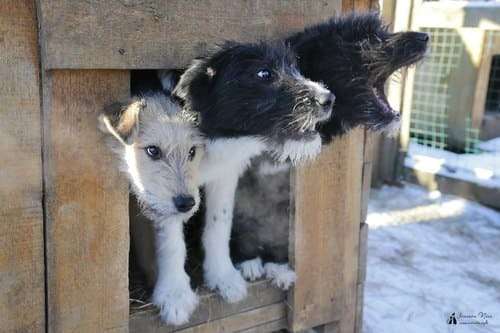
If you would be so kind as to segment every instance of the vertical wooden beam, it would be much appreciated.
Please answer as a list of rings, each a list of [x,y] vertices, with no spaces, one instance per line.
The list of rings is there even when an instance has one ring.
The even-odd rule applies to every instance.
[[[373,165],[372,182],[373,186],[379,186],[384,182],[396,182],[399,178],[397,171],[397,166],[399,155],[400,140],[396,137],[388,137],[380,134],[376,139]],[[411,23],[411,15],[412,1],[408,1],[384,0],[381,9],[381,14],[383,19],[386,23],[391,25],[393,32],[408,30]],[[405,86],[406,71],[402,70],[400,81],[390,80],[387,84],[387,94],[389,102],[394,109],[402,112],[402,108],[403,94]]]
[[[290,329],[297,331],[340,320],[340,332],[354,332],[355,318],[359,244],[358,240],[360,227],[364,131],[359,129],[336,139],[332,144],[323,147],[323,152],[316,161],[298,168],[292,172],[292,199],[290,253],[291,263],[297,274],[296,286],[289,296],[289,300],[292,310],[289,314]]]
[[[489,82],[490,78],[490,74],[493,56],[500,54],[500,35],[492,35],[484,45],[480,63],[474,97],[472,112],[472,127],[480,129],[482,124],[485,108]]]
[[[48,318],[48,332],[128,332],[128,260],[129,244],[128,221],[128,192],[125,179],[119,175],[113,156],[103,142],[102,135],[97,128],[97,115],[104,105],[119,100],[125,100],[129,95],[129,72],[105,70],[55,70],[44,73],[43,86],[44,166],[46,219]]]
[[[356,315],[355,329],[354,332],[358,333],[362,333],[363,314],[364,302],[364,289],[366,276],[367,266],[367,249],[368,233],[369,229],[367,224],[363,222],[360,227],[358,264],[359,268],[358,273],[357,296]]]
[[[0,2],[0,166],[0,332],[42,332],[45,328],[44,263],[43,230],[41,139],[39,79],[39,65],[36,12],[33,0],[6,0]]]
[[[289,326],[293,332],[315,327],[321,332],[352,333],[357,328],[356,322],[360,317],[357,310],[362,304],[362,298],[358,297],[360,224],[365,217],[370,184],[372,152],[371,148],[365,149],[368,138],[363,129],[358,129],[337,139],[323,150],[322,156],[312,164],[295,169],[292,173],[291,231],[290,250],[291,263],[297,274],[296,287],[290,292],[289,301],[293,309],[289,314]],[[378,2],[373,0],[343,0],[342,11],[361,11],[378,9]]]
[[[448,123],[447,129],[448,133],[448,145],[453,148],[459,150],[463,150],[466,148],[467,128],[473,124],[467,122],[467,119],[472,120],[473,107],[479,70],[483,53],[485,35],[485,31],[477,28],[460,28],[458,30],[463,46],[463,50],[460,56],[458,70],[452,71],[449,80],[449,85],[450,97],[448,101],[449,104]]]

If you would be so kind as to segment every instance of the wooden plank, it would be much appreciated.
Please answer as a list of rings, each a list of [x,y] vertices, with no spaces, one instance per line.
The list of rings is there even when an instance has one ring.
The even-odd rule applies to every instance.
[[[291,179],[292,192],[291,205],[290,250],[291,263],[297,274],[296,286],[290,293],[288,302],[293,310],[289,314],[290,329],[297,331],[340,320],[341,332],[352,332],[354,328],[357,280],[361,202],[364,131],[358,128],[349,134],[338,138],[331,144],[323,148],[323,152],[315,162],[293,169]]]
[[[238,331],[238,333],[258,333],[277,332],[281,332],[288,327],[287,319],[286,317],[281,319],[267,323],[256,326],[242,331]]]
[[[357,11],[378,10],[379,8],[378,4],[378,0],[343,0],[342,3],[342,11],[344,12]]]
[[[358,258],[359,262],[358,279],[358,283],[362,283],[365,281],[366,277],[366,273],[367,267],[366,268],[367,256],[367,249],[368,231],[369,229],[368,224],[363,222],[360,227],[359,243],[360,245],[359,250],[359,254]]]
[[[500,36],[496,35],[492,35],[490,40],[485,41],[478,71],[472,109],[472,127],[474,128],[481,129],[486,102],[486,97],[488,89],[492,59],[494,55],[500,54]]]
[[[166,326],[162,325],[157,321],[155,325],[151,325],[150,322],[142,322],[143,325],[136,325],[140,322],[135,322],[134,326],[130,327],[130,332],[145,333],[161,333],[168,332],[191,333],[218,333],[243,331],[254,328],[256,326],[276,321],[280,321],[286,318],[286,305],[282,302],[264,306],[258,308],[240,312],[217,319],[207,321],[190,327],[171,330]]]
[[[475,183],[469,182],[463,180],[435,174],[428,172],[406,168],[405,171],[405,179],[411,182],[424,186],[431,191],[436,190],[445,193],[456,195],[466,199],[472,200],[497,209],[500,209],[500,189],[496,188],[485,187]]]
[[[281,302],[286,298],[285,292],[279,289],[272,287],[269,281],[263,280],[249,284],[248,294],[247,298],[241,302],[231,304],[224,301],[217,294],[205,291],[200,298],[200,304],[191,317],[189,323],[183,326],[175,327],[165,325],[160,322],[158,316],[158,312],[153,306],[140,311],[133,311],[131,315],[129,327],[131,332],[162,332],[164,333],[177,331],[206,323],[253,309]]]
[[[357,333],[362,333],[363,329],[363,319],[364,297],[364,290],[365,284],[363,283],[358,283],[357,288],[357,295],[356,312],[356,316],[354,332]]]
[[[461,70],[456,70],[451,72],[449,80],[449,89],[450,95],[448,104],[449,110],[447,120],[448,146],[459,151],[463,151],[466,147],[467,129],[469,125],[466,119],[471,119],[479,67],[481,62],[486,31],[474,28],[462,28],[457,30],[463,44],[463,50],[460,56],[458,67]]]
[[[325,324],[321,326],[314,329],[315,331],[315,333],[340,333],[340,323],[338,322],[333,322],[331,323]]]
[[[374,154],[372,178],[372,186],[380,186],[385,182],[393,183],[398,181],[401,175],[398,174],[398,169],[397,165],[400,152],[400,141],[399,137],[390,137],[383,135],[376,139],[377,142]],[[408,30],[411,25],[411,18],[413,1],[402,1],[388,0],[383,2],[382,15],[384,21],[392,25],[392,29],[394,32]],[[401,76],[399,80],[389,80],[387,83],[387,93],[388,101],[394,109],[408,114],[404,117],[404,121],[409,121],[410,110],[403,110],[403,98],[406,85],[406,71],[402,70],[400,74]],[[402,127],[409,128],[409,123]]]
[[[44,73],[43,89],[44,178],[45,182],[48,324],[48,332],[126,332],[128,327],[128,258],[129,244],[128,221],[128,192],[126,180],[119,173],[115,164],[115,157],[104,144],[103,135],[97,130],[97,116],[105,104],[129,98],[129,71],[53,71]]]
[[[362,222],[360,229],[359,244],[359,265],[358,276],[357,291],[356,314],[355,332],[359,333],[362,332],[363,309],[364,303],[364,283],[366,278],[367,262],[367,252],[368,230],[369,232],[368,224]]]
[[[456,2],[447,1],[445,2],[423,2],[419,5],[415,7],[415,25],[422,27],[455,28],[467,27],[470,28],[479,28],[485,30],[500,30],[500,6],[492,4],[485,5],[480,2],[475,3],[471,2],[456,1]]]
[[[41,16],[41,44],[46,68],[177,68],[185,66],[192,58],[198,56],[216,44],[224,40],[252,41],[286,35],[307,25],[319,22],[333,16],[340,7],[341,0],[268,0],[254,1],[236,0],[176,0],[124,1],[118,0],[98,1],[46,0],[39,0]]]
[[[0,332],[43,332],[45,325],[44,266],[42,192],[41,131],[39,81],[39,66],[36,13],[33,1],[25,0],[8,0],[0,2],[0,155],[0,234]]]
[[[377,133],[365,130],[364,137],[364,145],[363,143],[364,152],[362,172],[362,182],[361,205],[361,212],[360,223],[364,222],[366,218],[369,198],[372,180],[372,169],[374,157]]]

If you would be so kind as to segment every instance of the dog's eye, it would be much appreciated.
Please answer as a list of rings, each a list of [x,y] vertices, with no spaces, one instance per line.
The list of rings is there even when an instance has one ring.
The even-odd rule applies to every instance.
[[[272,75],[270,70],[266,69],[262,69],[257,72],[257,75],[260,79],[267,80],[271,79]]]
[[[189,161],[192,161],[194,158],[196,154],[196,147],[194,146],[192,147],[191,147],[189,151],[188,156]]]
[[[160,159],[161,155],[161,149],[156,146],[149,146],[145,148],[145,150],[148,156],[154,160],[156,160]]]

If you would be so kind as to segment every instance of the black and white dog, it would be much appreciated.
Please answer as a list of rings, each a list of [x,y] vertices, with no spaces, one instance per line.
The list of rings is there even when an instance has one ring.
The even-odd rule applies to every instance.
[[[384,130],[399,124],[399,115],[388,103],[384,90],[385,81],[397,70],[414,64],[423,58],[427,48],[428,37],[425,33],[413,32],[390,33],[376,14],[364,14],[339,17],[296,34],[287,39],[298,54],[300,70],[308,77],[325,83],[336,95],[336,102],[333,108],[333,116],[326,122],[321,124],[319,129],[326,142],[356,126],[363,125],[372,130]],[[291,271],[287,271],[289,227],[289,169],[285,165],[273,166],[269,158],[265,159],[254,160],[253,166],[244,174],[238,189],[232,240],[232,252],[234,260],[242,269],[250,278],[270,277],[276,284],[287,287]],[[280,267],[281,276],[276,274],[276,267]]]
[[[399,113],[392,108],[388,102],[384,89],[385,82],[394,73],[400,69],[414,64],[423,59],[427,49],[429,37],[425,32],[407,32],[391,33],[381,20],[378,13],[354,14],[333,18],[327,22],[306,29],[289,37],[286,41],[298,55],[299,70],[310,79],[324,83],[337,97],[333,114],[330,120],[321,125],[320,132],[326,141],[357,126],[362,125],[372,130],[383,130],[392,131],[399,128]]]
[[[271,43],[245,44],[228,42],[211,56],[194,61],[181,78],[173,93],[184,101],[185,110],[194,114],[198,119],[200,130],[208,140],[205,157],[201,163],[200,177],[205,186],[206,202],[205,225],[202,238],[205,253],[204,268],[205,281],[210,288],[218,290],[224,299],[230,302],[238,301],[246,297],[246,282],[231,261],[229,246],[233,215],[234,197],[239,177],[247,169],[251,158],[267,151],[278,160],[296,162],[316,156],[321,148],[321,140],[316,128],[317,124],[330,118],[335,96],[321,84],[306,79],[298,70],[294,52],[282,43]]]

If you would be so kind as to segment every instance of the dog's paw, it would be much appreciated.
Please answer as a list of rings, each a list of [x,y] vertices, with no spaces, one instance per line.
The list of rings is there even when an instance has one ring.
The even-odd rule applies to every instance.
[[[294,271],[289,268],[288,264],[265,263],[264,268],[266,278],[271,279],[272,284],[279,288],[285,290],[289,290],[290,286],[294,284],[296,279],[296,275]]]
[[[261,258],[257,256],[257,258],[239,263],[237,266],[241,273],[244,278],[250,281],[254,281],[262,277],[265,273]]]
[[[247,293],[247,287],[246,282],[241,275],[239,271],[232,267],[231,269],[226,272],[222,274],[206,274],[206,283],[210,289],[217,290],[219,294],[223,297],[223,299],[230,303],[235,303],[240,301],[246,297]]]
[[[191,315],[198,305],[198,296],[188,285],[181,288],[175,288],[172,286],[155,288],[152,298],[153,303],[159,308],[161,319],[168,324],[177,325],[181,325],[187,323]]]

